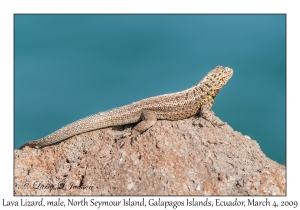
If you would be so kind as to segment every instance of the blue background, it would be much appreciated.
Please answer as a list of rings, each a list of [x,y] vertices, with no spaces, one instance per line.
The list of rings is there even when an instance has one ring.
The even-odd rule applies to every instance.
[[[286,165],[286,15],[281,15],[14,15],[14,130],[15,148],[28,141],[41,138],[67,124],[79,119],[98,112],[121,106],[152,96],[180,91],[190,87],[201,80],[206,73],[218,65],[234,68],[234,75],[224,88],[219,92],[212,109],[221,119],[238,131],[257,141],[265,154],[270,158],[282,164]]]

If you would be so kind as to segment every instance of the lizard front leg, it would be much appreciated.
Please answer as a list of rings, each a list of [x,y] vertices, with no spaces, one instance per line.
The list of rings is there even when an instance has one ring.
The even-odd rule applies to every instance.
[[[219,126],[224,125],[225,123],[217,117],[211,109],[212,105],[214,101],[214,99],[210,96],[206,96],[206,100],[205,101],[202,105],[200,109],[200,114],[201,112],[202,117],[210,122],[214,125]]]

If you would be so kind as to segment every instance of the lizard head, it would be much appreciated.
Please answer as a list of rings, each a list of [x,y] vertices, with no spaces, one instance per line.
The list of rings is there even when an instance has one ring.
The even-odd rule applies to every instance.
[[[217,67],[209,72],[198,84],[201,84],[202,90],[203,88],[206,93],[214,98],[220,90],[227,82],[232,76],[233,75],[233,71],[231,68],[227,67],[217,66]]]

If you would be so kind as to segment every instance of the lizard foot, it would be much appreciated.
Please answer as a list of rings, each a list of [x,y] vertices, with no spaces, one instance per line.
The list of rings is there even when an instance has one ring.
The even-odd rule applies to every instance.
[[[206,104],[201,107],[201,114],[204,119],[208,121],[213,125],[219,127],[225,124],[219,117],[215,116],[214,112],[211,110],[210,109],[211,105],[210,104]]]
[[[133,129],[131,133],[127,133],[123,134],[116,138],[116,141],[120,139],[126,138],[124,140],[120,142],[120,144],[119,148],[121,149],[125,144],[126,143],[130,142],[130,145],[132,145],[133,141],[136,141],[138,136],[140,135],[140,133],[134,129]]]

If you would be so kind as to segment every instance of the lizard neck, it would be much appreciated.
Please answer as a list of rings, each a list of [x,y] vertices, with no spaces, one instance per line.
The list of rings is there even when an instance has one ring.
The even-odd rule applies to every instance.
[[[208,96],[212,98],[213,99],[214,99],[219,91],[219,89],[217,90],[213,89],[212,86],[202,81],[201,81],[195,85],[191,88],[192,91],[196,93],[196,95],[201,96]]]

